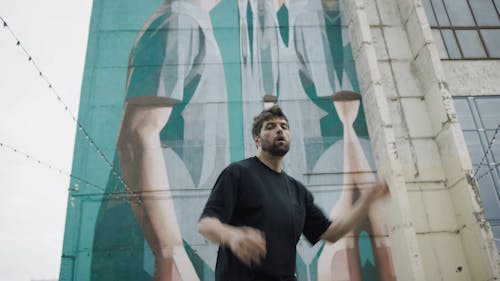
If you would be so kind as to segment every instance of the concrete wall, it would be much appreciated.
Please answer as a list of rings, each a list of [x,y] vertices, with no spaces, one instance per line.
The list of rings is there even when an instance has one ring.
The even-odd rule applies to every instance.
[[[446,78],[449,84],[450,91],[453,96],[475,96],[500,95],[500,60],[482,60],[477,61],[443,61],[442,63]]]
[[[390,211],[394,261],[398,280],[497,280],[500,275],[500,261],[490,228],[481,205],[476,181],[472,178],[473,170],[459,123],[453,105],[452,94],[463,95],[485,93],[489,94],[498,93],[493,81],[498,81],[498,62],[447,62],[444,67],[440,60],[421,0],[377,0],[371,1],[353,0],[346,2],[346,16],[349,28],[367,120],[378,170],[389,182],[393,199]],[[475,76],[479,75],[488,82],[478,87]]]

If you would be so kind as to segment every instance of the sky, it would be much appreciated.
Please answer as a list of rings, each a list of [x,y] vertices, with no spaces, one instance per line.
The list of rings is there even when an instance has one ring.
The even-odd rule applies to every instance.
[[[16,0],[12,1],[0,1],[0,15],[21,42],[20,46],[16,45],[16,41],[7,28],[0,25],[0,144],[0,179],[0,281],[35,280],[57,279],[59,274],[68,196],[69,176],[72,162],[76,125],[71,116],[77,116],[89,26],[92,0],[65,1],[61,0]],[[55,91],[49,88],[47,82],[40,77],[32,62],[36,63]],[[21,47],[25,48],[32,57],[31,63]],[[57,94],[68,108],[58,101]]]

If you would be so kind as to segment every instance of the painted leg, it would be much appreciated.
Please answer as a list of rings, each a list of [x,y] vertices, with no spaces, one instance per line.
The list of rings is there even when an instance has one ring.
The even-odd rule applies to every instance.
[[[318,260],[318,281],[362,281],[360,261],[358,253],[358,246],[353,232],[346,235],[347,236],[334,243],[326,243]]]
[[[353,130],[352,125],[358,113],[359,100],[349,95],[345,96],[337,94],[333,96],[335,106],[339,117],[343,125],[344,131],[343,139],[344,143],[344,187],[339,199],[330,214],[330,218],[333,220],[342,213],[350,212],[355,199],[355,175],[358,171],[356,163],[352,158],[355,147],[352,142],[353,134]],[[357,281],[362,279],[362,274],[356,236],[354,235],[357,231],[349,233],[343,238],[333,244],[327,242],[318,262],[318,271],[319,281],[344,280]]]
[[[377,181],[377,176],[372,170],[365,155],[358,137],[355,132],[352,125],[357,115],[360,102],[360,96],[352,92],[342,92],[333,97],[335,106],[343,123],[344,129],[345,155],[348,159],[346,163],[346,169],[352,172],[354,176],[351,180],[359,190],[361,192]],[[384,212],[384,207],[379,201],[373,204],[368,213],[368,222],[365,226],[365,230],[370,235],[376,269],[379,276],[379,280],[388,281],[396,280],[390,250],[387,225],[385,221]]]

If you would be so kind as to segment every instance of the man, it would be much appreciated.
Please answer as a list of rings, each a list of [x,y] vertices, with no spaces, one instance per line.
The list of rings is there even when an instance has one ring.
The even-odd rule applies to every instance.
[[[227,281],[266,280],[296,280],[295,272],[296,245],[302,233],[313,244],[320,240],[325,240],[333,243],[363,221],[372,203],[387,194],[388,190],[384,183],[373,184],[370,188],[363,189],[351,212],[339,217],[332,223],[314,203],[312,194],[299,182],[282,171],[282,161],[290,146],[290,134],[287,118],[277,104],[257,116],[254,120],[252,132],[257,149],[257,156],[231,164],[222,172],[217,180],[203,212],[198,227],[199,231],[210,240],[220,245],[216,268],[216,280]]]

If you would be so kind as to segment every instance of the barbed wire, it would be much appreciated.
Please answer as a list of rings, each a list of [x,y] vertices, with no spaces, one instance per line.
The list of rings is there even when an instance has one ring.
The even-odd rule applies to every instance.
[[[500,163],[494,163],[496,164],[492,164],[488,165],[491,167],[489,169],[478,177],[475,179],[478,181],[482,178],[489,174],[491,171],[500,166]]]
[[[489,153],[492,149],[493,144],[500,129],[500,123],[499,123],[496,128],[491,139],[490,139],[486,150],[482,157],[482,158],[479,164],[474,173],[474,177],[476,177],[479,170],[482,166],[492,166],[490,169],[479,177],[475,179],[478,180],[485,176],[487,174],[492,170],[500,164],[498,163],[497,163],[493,165],[487,164],[489,163],[484,164],[482,163],[486,160]]]

